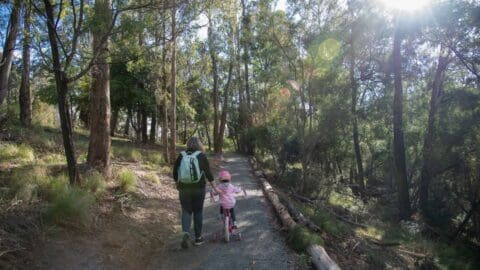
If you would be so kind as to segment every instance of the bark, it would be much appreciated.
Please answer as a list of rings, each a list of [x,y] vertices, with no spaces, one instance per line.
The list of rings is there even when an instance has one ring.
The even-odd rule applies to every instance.
[[[401,63],[401,48],[402,36],[398,25],[396,25],[394,37],[393,54],[394,84],[393,118],[393,130],[394,134],[393,141],[394,175],[398,191],[399,208],[400,212],[400,218],[407,219],[411,212],[407,178],[405,156],[403,126],[403,95],[401,71],[402,68]]]
[[[130,131],[130,124],[132,120],[132,109],[130,108],[128,108],[126,121],[125,122],[124,131],[124,135],[127,136],[129,135]]]
[[[429,114],[428,116],[427,129],[425,133],[423,151],[423,163],[421,171],[421,176],[419,188],[419,206],[422,212],[426,216],[428,216],[428,209],[429,185],[431,181],[433,172],[433,141],[435,118],[436,113],[440,99],[440,96],[448,61],[447,57],[443,55],[444,50],[441,50],[441,53],[439,57],[432,88]]]
[[[214,152],[219,154],[220,150],[218,139],[219,122],[218,115],[218,71],[216,54],[214,41],[213,30],[212,22],[209,14],[208,40],[209,48],[210,55],[212,63],[213,88],[212,98],[213,100],[213,111],[214,115],[213,124],[213,136]]]
[[[145,110],[143,108],[141,111],[141,140],[143,144],[146,144],[148,141],[148,123],[147,125],[148,116]]]
[[[102,173],[105,177],[110,177],[110,154],[111,148],[110,131],[110,119],[111,115],[110,106],[110,69],[107,60],[108,57],[109,43],[108,39],[104,41],[104,37],[108,32],[108,27],[111,23],[111,13],[110,8],[111,4],[111,0],[95,0],[95,17],[102,20],[97,26],[93,27],[93,48],[99,50],[96,54],[97,56],[91,71],[93,80],[90,95],[90,133],[88,153],[87,158],[87,162],[90,167],[95,168]]]
[[[44,0],[47,22],[47,26],[52,55],[52,62],[55,73],[55,81],[58,98],[58,102],[61,126],[63,140],[68,169],[70,184],[78,184],[80,179],[76,162],[74,141],[73,141],[71,120],[69,106],[67,99],[68,89],[68,79],[65,72],[61,69],[59,49],[56,37],[55,18],[53,12],[53,7],[49,0]]]
[[[30,32],[31,16],[31,5],[27,2],[25,5],[25,9],[23,31],[23,47],[22,58],[23,66],[20,89],[19,92],[20,118],[22,124],[27,127],[31,125],[32,115],[31,93],[29,76],[30,72],[30,52],[31,36]]]
[[[153,110],[152,115],[150,129],[150,143],[154,144],[156,142],[157,128],[157,111],[158,109],[156,105]]]
[[[242,8],[242,19],[243,25],[242,23],[243,43],[243,48],[244,52],[243,56],[244,64],[244,78],[246,98],[247,106],[248,110],[250,110],[251,102],[250,98],[249,79],[249,71],[248,67],[249,61],[249,55],[248,51],[249,39],[248,35],[250,34],[250,18],[248,12],[247,14],[246,0],[241,0]]]
[[[350,44],[350,54],[351,59],[350,68],[350,73],[351,95],[351,112],[352,116],[353,136],[354,149],[356,161],[357,168],[357,172],[356,183],[358,184],[360,193],[363,195],[365,190],[363,165],[360,147],[359,144],[358,127],[356,106],[357,102],[357,96],[358,86],[357,82],[355,78],[355,57],[354,36],[354,32],[352,28]]]
[[[218,137],[218,141],[219,153],[222,153],[223,151],[224,136],[226,124],[227,115],[228,111],[228,104],[230,88],[232,74],[233,72],[233,60],[231,60],[230,63],[229,67],[227,83],[224,90],[223,103],[222,113],[221,118],[219,129]]]
[[[116,129],[117,129],[119,115],[120,109],[118,108],[114,108],[113,111],[110,123],[110,136],[113,137],[115,136]]]
[[[19,26],[20,8],[20,1],[14,1],[7,29],[5,42],[2,53],[0,64],[0,105],[1,107],[7,95],[8,91],[9,80],[13,58],[13,55],[15,47],[15,43]]]
[[[172,47],[171,70],[171,123],[171,127],[170,131],[171,135],[170,142],[170,162],[174,162],[176,159],[176,117],[176,17],[175,15],[176,11],[176,7],[175,0],[172,0],[172,12],[171,16],[172,18]]]
[[[166,24],[162,22],[162,33],[163,31],[162,44],[163,49],[162,52],[162,64],[161,68],[162,78],[162,92],[163,90],[162,99],[162,128],[161,141],[163,148],[163,155],[166,162],[169,163],[169,147],[168,142],[169,144],[168,137],[168,102],[167,98],[168,94],[167,83],[166,60],[167,47],[166,46]]]

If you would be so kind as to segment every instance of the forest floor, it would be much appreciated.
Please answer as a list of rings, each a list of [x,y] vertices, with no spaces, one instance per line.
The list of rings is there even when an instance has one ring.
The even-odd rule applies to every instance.
[[[0,244],[0,268],[5,269],[221,269],[226,267],[231,269],[301,269],[306,267],[301,258],[288,248],[276,219],[260,188],[252,175],[247,159],[239,155],[228,154],[224,162],[213,162],[214,169],[225,168],[232,172],[235,183],[244,186],[248,194],[247,198],[239,197],[237,205],[237,218],[242,235],[242,241],[233,241],[227,244],[222,241],[220,233],[221,224],[217,204],[206,198],[204,217],[205,244],[185,251],[180,249],[180,230],[178,193],[172,179],[169,165],[156,166],[147,158],[160,150],[154,146],[137,145],[120,138],[112,141],[114,157],[113,162],[113,171],[128,170],[134,172],[137,180],[135,189],[131,192],[120,192],[118,183],[112,180],[107,183],[107,189],[90,210],[93,216],[88,226],[77,224],[56,224],[44,223],[43,218],[48,203],[38,199],[20,200],[19,196],[6,200],[0,196],[0,240],[5,241]],[[0,160],[0,188],[8,191],[8,178],[14,175],[16,171],[32,164],[10,163]],[[44,139],[48,137],[55,142],[59,134],[55,131],[49,130],[43,139],[34,135],[41,143],[32,146],[35,152],[35,159],[42,159],[54,154],[55,145],[51,150],[41,149],[45,143]],[[81,134],[76,134],[79,156],[85,149],[87,137]],[[31,134],[21,140],[23,145],[32,138]],[[50,164],[46,167],[64,167],[64,165]],[[158,176],[156,181],[151,180],[152,173]]]

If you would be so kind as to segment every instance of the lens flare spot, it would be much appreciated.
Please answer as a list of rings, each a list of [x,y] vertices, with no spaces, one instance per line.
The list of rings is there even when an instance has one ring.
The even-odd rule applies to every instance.
[[[320,58],[324,60],[329,61],[333,60],[339,53],[340,49],[340,43],[334,39],[333,38],[329,38],[321,43],[319,46],[318,50]]]
[[[291,95],[291,94],[288,88],[282,88],[278,91],[280,92],[280,96],[285,99],[289,99]]]

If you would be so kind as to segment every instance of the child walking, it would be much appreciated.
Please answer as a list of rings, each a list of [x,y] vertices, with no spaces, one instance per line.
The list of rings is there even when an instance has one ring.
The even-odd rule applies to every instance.
[[[233,228],[235,229],[237,228],[235,214],[234,209],[236,202],[235,198],[235,194],[242,192],[241,188],[231,184],[231,175],[227,170],[223,170],[218,173],[218,178],[221,183],[216,186],[220,191],[219,196],[220,210],[220,214],[223,214],[223,209],[229,209],[230,213],[233,223]]]

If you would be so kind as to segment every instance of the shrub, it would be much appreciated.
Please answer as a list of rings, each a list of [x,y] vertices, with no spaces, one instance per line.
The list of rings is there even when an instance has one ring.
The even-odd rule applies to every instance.
[[[147,161],[152,164],[159,165],[163,164],[164,163],[162,154],[158,152],[154,151],[155,152],[149,152],[147,156]]]
[[[25,166],[14,171],[8,183],[15,196],[19,199],[27,202],[32,200],[36,198],[38,194],[40,187],[46,186],[49,181],[47,173],[46,167],[42,166]]]
[[[96,195],[97,197],[102,195],[106,190],[106,182],[102,174],[97,171],[89,171],[84,177],[83,184],[82,182],[82,187]]]
[[[304,252],[310,245],[317,244],[323,244],[323,241],[319,235],[312,233],[306,228],[304,226],[298,225],[288,234],[287,238],[287,242],[290,247],[294,250],[298,252]]]
[[[80,227],[85,227],[91,222],[91,211],[94,201],[93,196],[86,191],[79,188],[70,188],[68,191],[54,199],[48,206],[44,216],[47,221],[61,225],[80,225]]]
[[[0,162],[30,162],[34,160],[35,158],[34,151],[30,146],[23,144],[18,145],[10,143],[0,143]]]
[[[160,180],[158,176],[155,172],[150,172],[146,174],[145,178],[150,181],[156,184],[159,184],[160,182]]]
[[[119,173],[118,178],[121,189],[125,192],[134,192],[136,188],[137,182],[136,176],[134,172],[128,169],[124,169]]]
[[[66,162],[66,160],[65,155],[52,153],[49,153],[49,154],[43,157],[39,162],[43,164],[65,164]]]
[[[142,160],[142,155],[140,151],[134,148],[130,147],[114,147],[113,149],[113,153],[114,157],[125,161],[136,162],[138,162]]]

